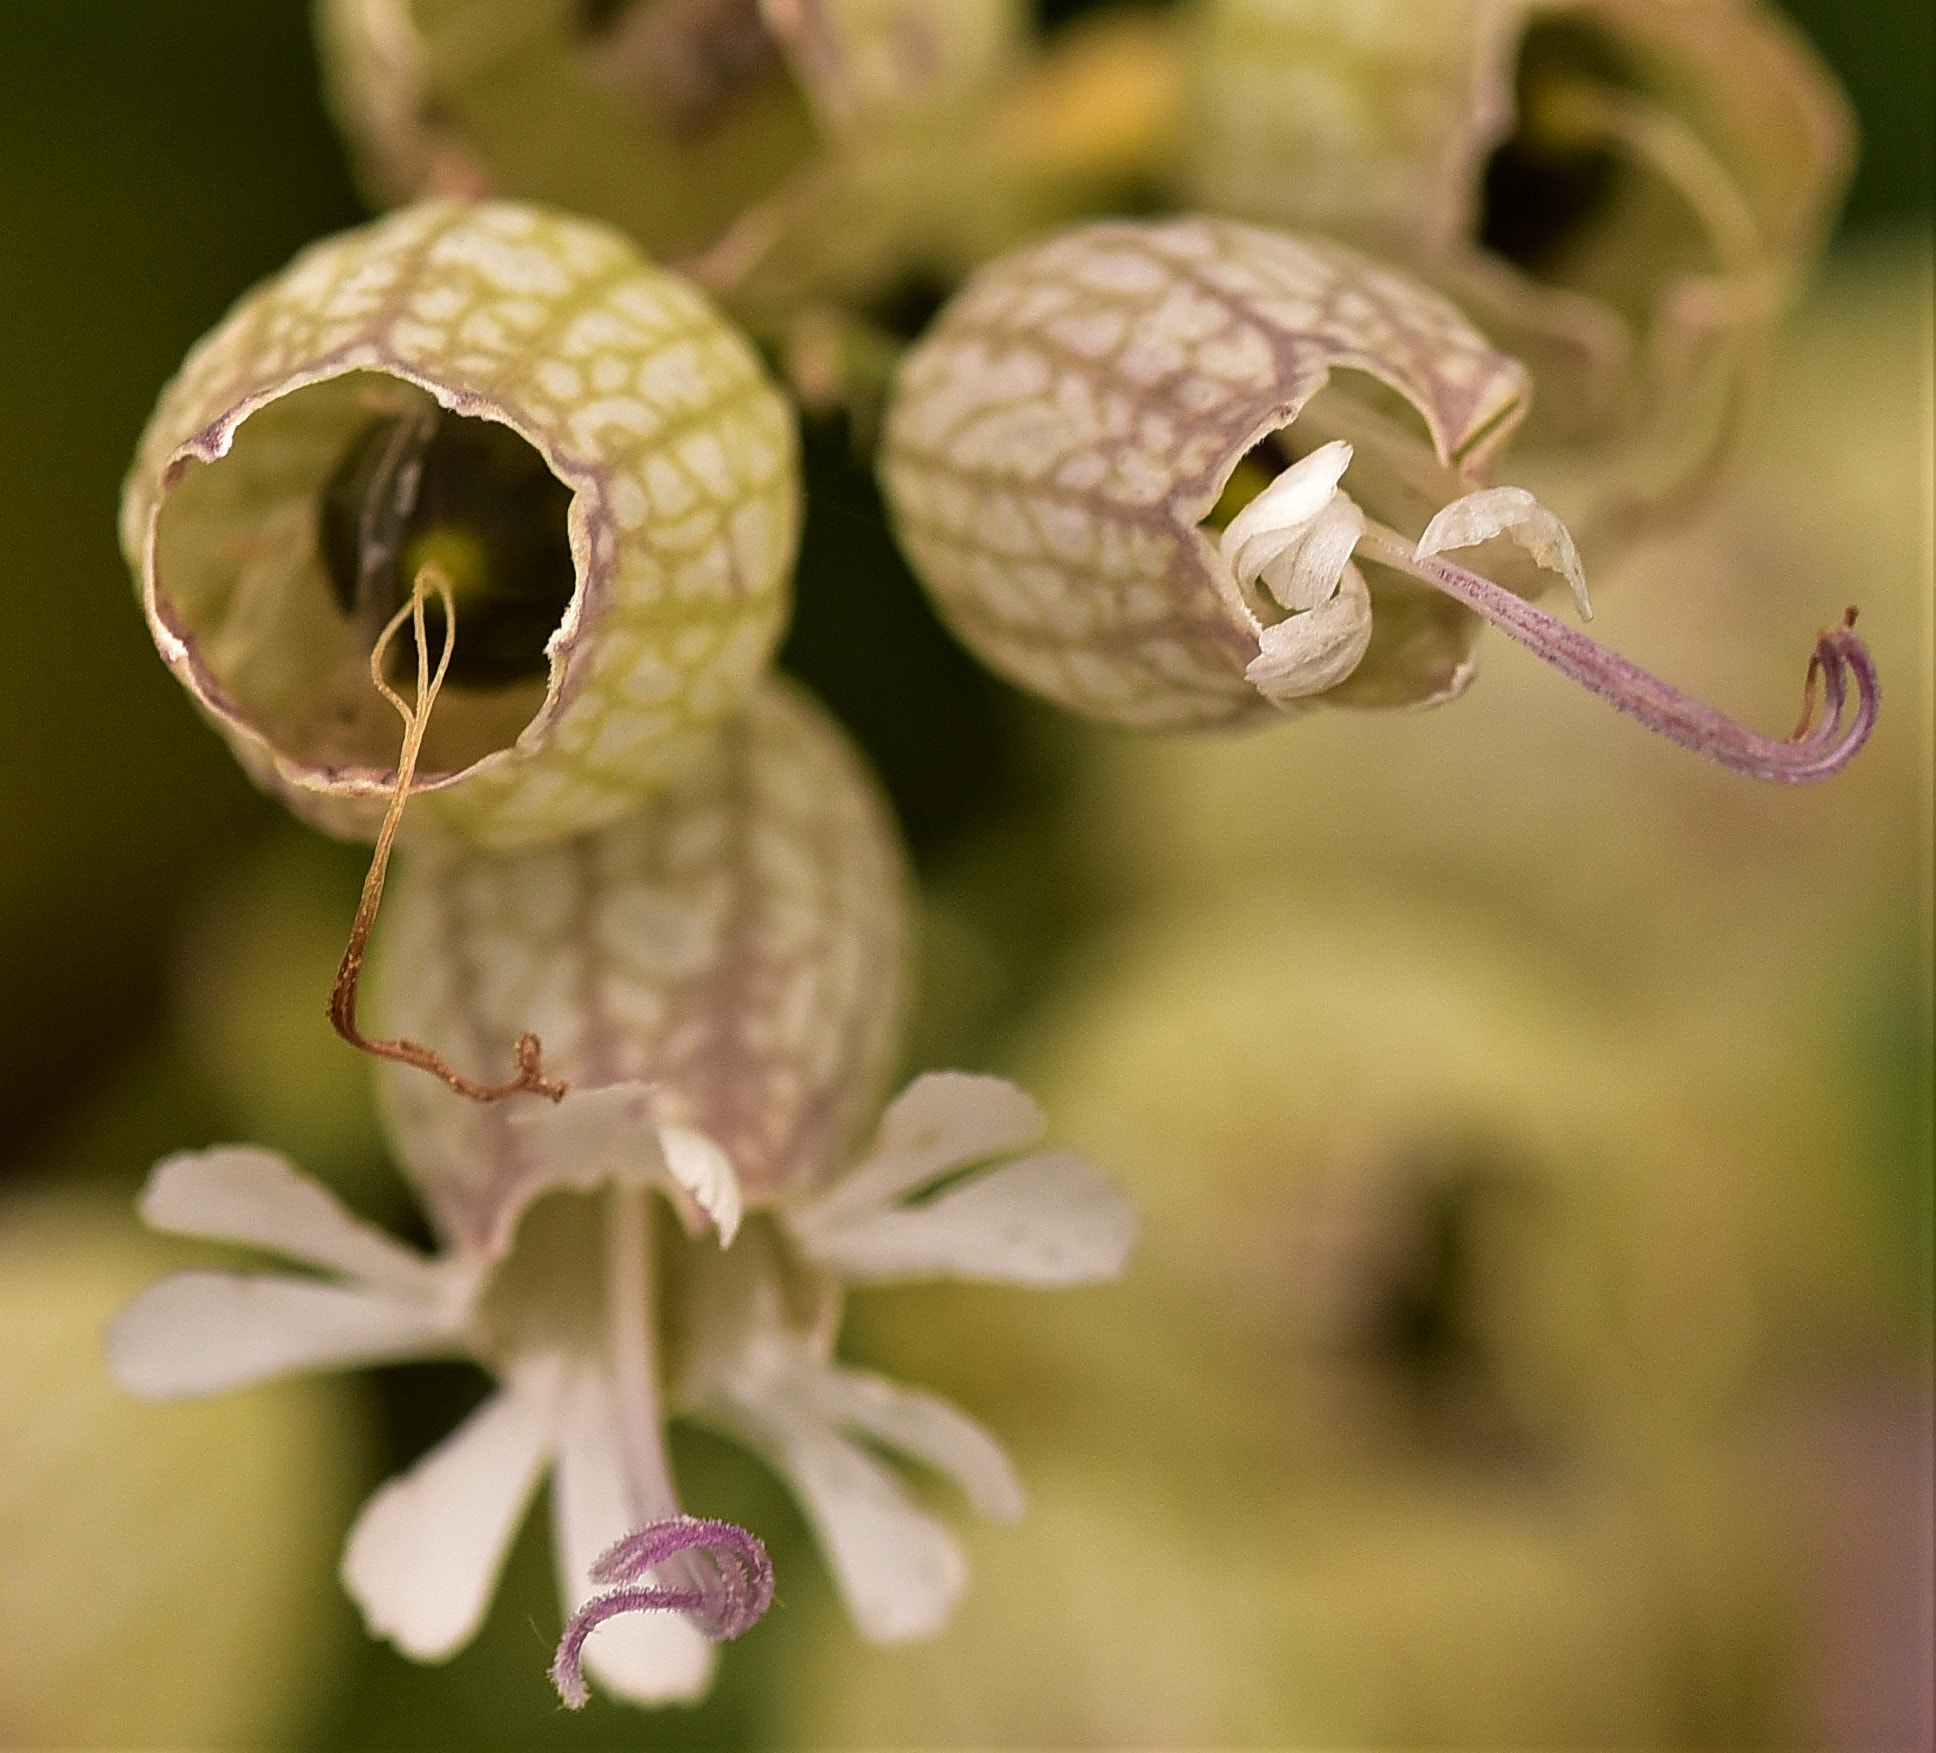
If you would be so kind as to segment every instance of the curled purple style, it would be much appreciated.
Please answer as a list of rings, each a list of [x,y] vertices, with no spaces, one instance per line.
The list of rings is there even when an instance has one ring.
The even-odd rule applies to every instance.
[[[1793,735],[1783,740],[1755,732],[1606,648],[1497,583],[1433,556],[1418,556],[1400,536],[1374,526],[1359,548],[1367,557],[1402,570],[1463,603],[1558,670],[1658,734],[1729,770],[1777,783],[1806,784],[1828,778],[1844,769],[1870,738],[1880,711],[1880,686],[1872,654],[1854,631],[1855,610],[1819,633],[1808,667],[1802,719]]]
[[[615,1616],[638,1611],[684,1612],[707,1637],[721,1642],[739,1637],[764,1615],[774,1598],[774,1572],[764,1544],[750,1532],[726,1521],[679,1516],[649,1524],[625,1536],[601,1556],[590,1572],[593,1583],[610,1586],[580,1607],[569,1619],[548,1673],[567,1709],[581,1709],[588,1699],[582,1660],[585,1642],[596,1628]],[[677,1558],[692,1577],[691,1586],[675,1587],[645,1580],[651,1571]]]

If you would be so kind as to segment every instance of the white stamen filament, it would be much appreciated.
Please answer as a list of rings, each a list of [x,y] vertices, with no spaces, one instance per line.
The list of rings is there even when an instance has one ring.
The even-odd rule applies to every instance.
[[[617,1184],[608,1193],[608,1354],[616,1429],[634,1524],[643,1524],[675,1513],[676,1497],[664,1444],[658,1377],[652,1193],[646,1188]]]

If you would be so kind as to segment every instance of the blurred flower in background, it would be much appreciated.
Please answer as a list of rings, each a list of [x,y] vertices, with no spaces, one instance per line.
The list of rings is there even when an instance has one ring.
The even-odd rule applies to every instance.
[[[123,1202],[94,1192],[47,1189],[0,1199],[0,1320],[9,1336],[0,1363],[0,1737],[6,1747],[277,1744],[299,1729],[321,1700],[349,1629],[330,1595],[331,1531],[347,1510],[365,1465],[362,1407],[336,1386],[295,1384],[214,1406],[161,1410],[134,1403],[109,1381],[100,1336],[117,1306],[179,1253],[131,1231]]]
[[[1595,569],[1596,633],[1771,730],[1784,728],[1799,647],[1845,601],[1860,608],[1888,688],[1882,723],[1849,773],[1811,793],[1726,777],[1610,718],[1503,642],[1466,698],[1428,717],[1331,714],[1219,741],[1148,741],[1057,722],[1007,696],[940,632],[891,545],[872,480],[852,456],[858,426],[810,417],[802,434],[809,494],[788,663],[831,703],[886,776],[924,883],[928,972],[911,1058],[1031,1078],[1055,1121],[1052,1142],[1093,1152],[1131,1183],[1145,1251],[1124,1283],[1018,1306],[972,1286],[863,1289],[850,1300],[846,1353],[928,1384],[1002,1433],[1031,1488],[1031,1517],[967,1541],[972,1581],[951,1630],[909,1650],[863,1650],[771,1473],[701,1430],[674,1431],[671,1460],[695,1510],[768,1533],[781,1601],[702,1707],[654,1719],[665,1747],[896,1744],[1927,1744],[1930,1644],[1930,71],[1923,0],[1786,6],[1849,85],[1862,121],[1850,228],[1791,326],[1742,467],[1714,506],[1672,539]],[[243,1136],[296,1157],[361,1211],[405,1227],[410,1206],[380,1153],[364,1075],[321,1015],[360,859],[299,837],[250,790],[153,660],[113,537],[114,493],[157,387],[242,287],[363,216],[324,110],[300,0],[14,5],[0,22],[0,1744],[494,1747],[609,1744],[611,1717],[564,1718],[544,1681],[557,1580],[541,1528],[515,1544],[477,1642],[437,1669],[367,1644],[345,1623],[331,1572],[356,1499],[456,1427],[487,1390],[461,1362],[386,1370],[364,1400],[315,1383],[182,1408],[145,1408],[111,1394],[97,1341],[115,1307],[168,1266],[196,1263],[139,1234],[131,1195],[147,1164],[175,1149]],[[926,229],[917,265],[868,319],[917,327],[943,280],[1064,203],[1140,212],[1161,202],[1183,96],[1163,11],[1041,6],[1056,46],[976,114],[987,148],[1019,168],[995,208],[949,206],[961,161],[930,186],[905,156],[820,185],[770,298],[894,282],[906,260],[814,216],[885,187]],[[819,309],[773,364],[845,401],[867,342]],[[780,158],[748,159],[766,188],[793,176],[833,134],[775,131]]]

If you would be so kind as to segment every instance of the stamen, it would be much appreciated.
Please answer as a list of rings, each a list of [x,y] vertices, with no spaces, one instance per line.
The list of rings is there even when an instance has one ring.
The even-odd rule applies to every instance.
[[[526,1091],[560,1101],[567,1087],[545,1076],[540,1042],[534,1033],[522,1033],[515,1047],[517,1076],[501,1084],[485,1085],[464,1076],[433,1050],[412,1040],[374,1040],[361,1033],[355,1018],[362,967],[387,877],[387,869],[404,806],[409,797],[429,716],[448,674],[456,640],[455,602],[451,584],[439,569],[426,564],[417,574],[410,598],[387,622],[371,651],[370,671],[373,684],[404,720],[404,733],[395,784],[374,848],[352,929],[330,996],[327,1013],[337,1034],[358,1050],[428,1071],[461,1095],[489,1104]],[[417,652],[416,706],[406,703],[384,677],[388,649],[407,618],[411,621]],[[434,675],[429,670],[425,598],[434,589],[444,609],[444,634]]]
[[[1659,734],[1732,771],[1779,783],[1804,784],[1826,779],[1846,767],[1871,736],[1879,714],[1879,681],[1871,653],[1854,631],[1855,610],[1819,634],[1807,675],[1804,714],[1795,734],[1784,741],[1755,732],[1604,647],[1496,583],[1432,555],[1422,556],[1398,533],[1373,522],[1360,546],[1361,554],[1430,585],[1461,602],[1566,675]],[[1818,684],[1823,702],[1819,723],[1815,711]],[[1852,707],[1848,696],[1851,677],[1855,696]]]
[[[752,1533],[731,1523],[680,1515],[646,1525],[616,1542],[591,1568],[593,1582],[613,1586],[585,1603],[568,1621],[548,1673],[567,1709],[582,1709],[589,1697],[583,1673],[583,1648],[591,1633],[611,1618],[638,1611],[684,1612],[705,1636],[718,1642],[736,1639],[758,1622],[772,1604],[775,1578],[766,1546]],[[653,1569],[681,1556],[699,1579],[693,1588],[668,1588],[645,1581]]]

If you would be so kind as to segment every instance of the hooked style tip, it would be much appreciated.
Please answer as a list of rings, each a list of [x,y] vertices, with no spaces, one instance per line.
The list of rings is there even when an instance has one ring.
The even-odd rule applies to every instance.
[[[1880,683],[1873,655],[1854,629],[1854,609],[1818,635],[1807,673],[1803,714],[1794,734],[1782,740],[1753,730],[1608,649],[1495,582],[1432,555],[1421,554],[1394,532],[1373,528],[1362,545],[1368,556],[1404,571],[1461,602],[1572,679],[1660,735],[1729,770],[1771,782],[1795,785],[1814,783],[1843,771],[1869,740],[1880,714]]]
[[[611,1618],[637,1611],[683,1612],[707,1637],[719,1642],[735,1639],[756,1624],[772,1604],[775,1582],[770,1556],[758,1537],[734,1524],[705,1518],[679,1516],[644,1525],[615,1543],[591,1568],[591,1581],[611,1586],[579,1608],[567,1623],[548,1674],[567,1709],[582,1709],[589,1696],[583,1673],[583,1648],[591,1633]],[[645,1580],[654,1569],[682,1557],[693,1581],[689,1587],[671,1587]]]

